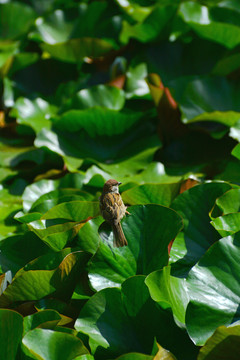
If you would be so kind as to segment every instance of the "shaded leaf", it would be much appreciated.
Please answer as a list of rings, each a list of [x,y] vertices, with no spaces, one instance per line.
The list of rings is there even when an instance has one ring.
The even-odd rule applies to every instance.
[[[22,338],[23,328],[23,317],[18,313],[14,311],[6,309],[0,309],[0,331],[1,335],[0,339],[1,349],[1,355],[4,359],[9,360],[15,359],[17,355],[17,351]]]

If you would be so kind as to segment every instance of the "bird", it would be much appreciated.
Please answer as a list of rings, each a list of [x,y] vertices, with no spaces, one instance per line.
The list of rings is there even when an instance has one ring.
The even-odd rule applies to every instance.
[[[121,183],[114,179],[109,179],[111,180],[106,181],[103,187],[102,194],[99,199],[100,210],[101,214],[106,221],[111,225],[113,231],[114,239],[114,243],[113,243],[115,247],[120,247],[127,246],[128,243],[123,232],[122,227],[120,221],[126,214],[131,214],[127,211],[127,207],[124,204],[120,194],[119,193],[119,186]]]

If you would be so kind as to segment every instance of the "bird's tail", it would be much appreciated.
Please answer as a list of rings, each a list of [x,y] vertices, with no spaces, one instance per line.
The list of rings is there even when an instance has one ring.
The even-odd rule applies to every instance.
[[[113,224],[112,226],[114,237],[114,243],[113,243],[115,247],[122,247],[128,245],[128,243],[123,232],[122,227],[120,223],[120,222]]]

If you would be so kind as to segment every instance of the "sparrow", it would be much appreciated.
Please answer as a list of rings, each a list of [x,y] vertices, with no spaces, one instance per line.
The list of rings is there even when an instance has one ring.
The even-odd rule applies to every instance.
[[[114,237],[114,247],[122,247],[128,245],[127,241],[123,232],[122,227],[120,221],[125,215],[125,214],[129,214],[126,207],[123,202],[120,194],[119,193],[119,186],[122,183],[110,178],[104,185],[102,194],[99,199],[100,203],[100,208],[101,214],[106,221],[111,225],[113,231]]]

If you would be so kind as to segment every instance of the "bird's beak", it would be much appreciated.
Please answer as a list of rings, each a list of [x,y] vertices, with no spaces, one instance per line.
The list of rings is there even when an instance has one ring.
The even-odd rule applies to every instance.
[[[118,185],[121,185],[123,183],[119,182],[118,181]]]

